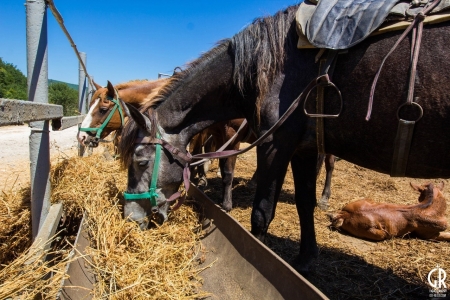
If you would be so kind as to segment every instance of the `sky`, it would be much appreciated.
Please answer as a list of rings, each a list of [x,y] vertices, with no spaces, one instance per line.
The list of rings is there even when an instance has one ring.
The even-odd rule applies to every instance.
[[[188,63],[214,47],[216,43],[225,38],[230,38],[250,24],[257,18],[272,15],[278,11],[300,2],[296,0],[162,0],[54,0],[54,4],[64,20],[64,24],[80,52],[86,53],[87,73],[99,84],[105,86],[108,80],[116,84],[138,79],[158,79],[158,73],[172,74],[175,67],[183,67]],[[25,4],[27,0],[0,0],[0,57],[5,62],[14,64],[26,77],[27,73],[26,46],[26,15]],[[48,78],[78,85],[79,69],[78,59],[65,34],[49,9],[47,13],[48,59]]]

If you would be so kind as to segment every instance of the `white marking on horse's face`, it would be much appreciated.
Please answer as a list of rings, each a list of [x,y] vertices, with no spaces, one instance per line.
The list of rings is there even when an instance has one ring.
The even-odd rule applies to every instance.
[[[98,100],[97,98],[91,107],[90,107],[89,111],[86,115],[80,126],[82,128],[88,128],[91,126],[93,118],[92,117],[93,112],[95,108],[99,105],[100,98],[98,98]],[[83,131],[79,131],[78,134],[78,140],[81,144],[82,143],[87,139],[88,135],[87,133]]]

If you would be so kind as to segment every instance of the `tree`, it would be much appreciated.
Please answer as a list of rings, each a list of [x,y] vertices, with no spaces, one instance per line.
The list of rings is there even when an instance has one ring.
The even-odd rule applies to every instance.
[[[9,63],[4,62],[0,57],[0,98],[24,100],[28,100],[27,93],[27,79],[17,67]]]
[[[59,82],[57,83],[51,83],[49,86],[49,103],[61,105],[63,106],[63,110],[64,116],[69,116],[78,115],[78,92],[64,83]]]

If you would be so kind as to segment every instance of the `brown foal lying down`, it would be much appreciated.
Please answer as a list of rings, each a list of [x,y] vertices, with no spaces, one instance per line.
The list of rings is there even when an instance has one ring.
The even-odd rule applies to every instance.
[[[411,183],[411,187],[420,193],[418,204],[410,205],[404,205],[384,203],[377,203],[369,199],[362,199],[348,204],[339,212],[332,214],[328,214],[333,227],[343,230],[357,237],[366,239],[379,241],[394,237],[400,237],[409,233],[423,239],[429,239],[450,241],[450,232],[443,232],[447,227],[447,220],[445,215],[446,209],[446,201],[442,192],[444,185],[443,182],[435,186],[431,183],[419,186]]]

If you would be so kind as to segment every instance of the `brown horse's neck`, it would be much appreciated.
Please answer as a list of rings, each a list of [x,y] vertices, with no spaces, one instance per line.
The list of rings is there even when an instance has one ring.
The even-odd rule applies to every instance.
[[[167,79],[161,79],[157,80],[148,82],[144,82],[121,89],[118,92],[120,97],[123,101],[138,107],[145,103],[153,98],[161,88],[167,81]]]

